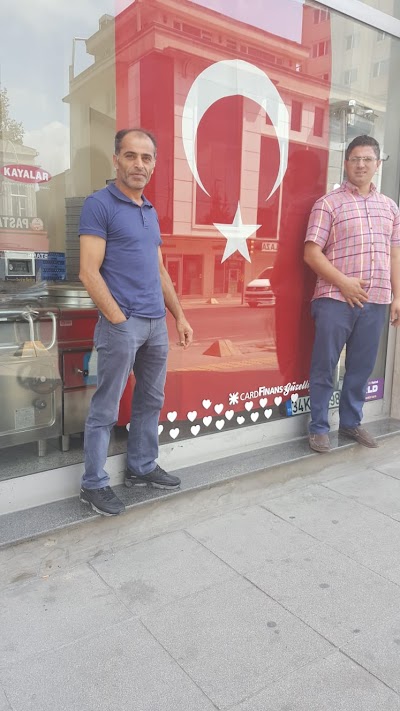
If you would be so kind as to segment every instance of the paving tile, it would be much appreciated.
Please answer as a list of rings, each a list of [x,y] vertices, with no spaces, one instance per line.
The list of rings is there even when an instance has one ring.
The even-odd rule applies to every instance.
[[[374,468],[380,472],[381,472],[395,478],[400,479],[400,466],[398,457],[391,456],[390,459],[374,465]]]
[[[313,538],[287,523],[265,509],[257,506],[242,509],[201,523],[187,529],[191,535],[239,572],[243,573],[266,562],[272,562],[297,551],[304,552],[316,542]]]
[[[296,527],[312,535],[366,566],[390,579],[390,571],[398,566],[400,558],[400,523],[382,514],[318,485],[308,487],[285,496],[263,503],[266,508],[291,523]]]
[[[400,611],[391,618],[392,619],[370,627],[367,633],[361,635],[354,641],[343,647],[343,651],[384,682],[400,694]]]
[[[263,566],[249,572],[246,577],[294,614],[338,647],[377,623],[395,615],[400,608],[400,587],[386,580],[381,576],[369,570],[322,543],[309,548],[306,554],[294,551],[289,557],[271,562],[266,562]]]
[[[329,643],[248,582],[238,577],[236,581],[227,581],[175,603],[160,611],[151,613],[142,619],[152,633],[215,704],[221,708],[237,703],[290,671],[330,652],[332,648]]]
[[[227,578],[231,578],[236,575],[231,569],[206,549],[182,531],[165,535],[122,549],[115,553],[96,557],[91,563],[98,573],[117,593],[119,598],[125,602],[135,614],[140,615],[152,608],[163,606]]]
[[[231,711],[393,711],[400,711],[400,699],[395,693],[365,671],[339,653],[335,653],[327,658],[319,661],[297,671],[269,687],[244,703],[231,709]]]
[[[214,707],[201,691],[143,627],[139,621],[131,620],[114,626],[103,633],[77,642],[33,658],[28,665],[15,664],[0,674],[1,681],[10,699],[13,711],[216,711]]]
[[[400,481],[394,478],[373,470],[364,470],[364,471],[353,473],[330,482],[324,483],[324,486],[362,504],[377,510],[400,521]]]
[[[349,472],[354,473],[358,472],[360,473],[365,472],[367,468],[373,468],[373,464],[367,465],[362,461],[358,461],[358,458],[354,458],[354,450],[350,449],[348,453],[353,455],[353,460],[337,461],[331,461],[328,456],[323,462],[319,458],[320,465],[316,471],[310,467],[308,472],[302,472],[299,477],[270,486],[261,492],[257,503],[262,505],[264,501],[272,499],[290,492],[291,490],[304,488],[311,485],[323,484],[332,480],[336,480],[346,476]],[[312,457],[312,463],[314,458]]]
[[[131,617],[130,613],[103,581],[86,565],[72,569],[66,573],[36,580],[31,582],[8,588],[0,594],[0,665],[14,662],[49,649],[54,649],[116,622]]]
[[[0,687],[0,711],[12,711],[10,706],[2,689]]]
[[[392,568],[385,570],[385,578],[395,583],[400,586],[400,567],[399,560],[396,560],[396,565]]]

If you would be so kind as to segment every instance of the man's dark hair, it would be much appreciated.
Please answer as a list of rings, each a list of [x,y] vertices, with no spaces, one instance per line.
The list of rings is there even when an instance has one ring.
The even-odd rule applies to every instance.
[[[353,139],[348,146],[345,153],[345,160],[348,160],[353,149],[359,146],[371,146],[375,153],[377,160],[381,159],[380,158],[380,148],[379,144],[376,139],[370,136],[365,135],[361,135]]]
[[[154,146],[154,152],[155,158],[157,151],[157,143],[154,135],[149,131],[145,129],[137,127],[139,128],[134,128],[122,129],[117,132],[115,136],[115,155],[118,155],[121,149],[121,144],[125,136],[130,133],[133,132],[145,135],[151,140]]]

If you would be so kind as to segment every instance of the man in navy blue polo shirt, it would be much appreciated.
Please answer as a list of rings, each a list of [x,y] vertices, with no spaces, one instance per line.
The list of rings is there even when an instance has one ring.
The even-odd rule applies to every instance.
[[[162,262],[160,230],[156,210],[142,193],[154,170],[156,159],[156,142],[153,135],[143,129],[123,129],[116,134],[114,161],[116,181],[87,198],[83,206],[80,223],[80,278],[100,313],[94,336],[94,343],[98,354],[97,383],[85,427],[85,464],[80,499],[102,514],[115,515],[124,511],[124,505],[109,486],[109,477],[104,468],[106,462],[111,430],[118,418],[119,402],[132,369],[136,379],[127,449],[127,466],[125,481],[127,486],[149,484],[158,488],[177,488],[181,484],[179,478],[168,474],[155,463],[158,453],[158,419],[163,404],[168,348],[168,339],[165,316],[167,308],[175,318],[180,343],[184,349],[191,344],[193,332],[185,317],[171,280]]]

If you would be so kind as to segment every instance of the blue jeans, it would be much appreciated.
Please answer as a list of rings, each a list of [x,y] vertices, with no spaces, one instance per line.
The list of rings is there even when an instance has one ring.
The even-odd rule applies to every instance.
[[[387,311],[387,305],[367,303],[361,308],[356,305],[353,309],[348,303],[328,298],[319,298],[312,301],[311,312],[315,322],[315,336],[310,375],[310,394],[311,422],[309,428],[310,433],[321,434],[329,432],[328,414],[329,402],[333,392],[333,377],[342,349],[346,344],[345,374],[339,403],[339,419],[341,427],[350,428],[356,427],[361,423],[367,383],[374,366],[379,346],[379,342]]]
[[[165,318],[154,319],[131,317],[125,322],[114,325],[101,314],[94,333],[94,343],[98,354],[97,375],[97,388],[92,399],[84,434],[85,470],[82,481],[82,486],[88,489],[101,488],[109,484],[109,477],[104,468],[106,462],[111,430],[118,418],[119,403],[131,371],[135,373],[136,383],[132,403],[131,419],[127,447],[127,464],[130,469],[138,474],[145,475],[154,469],[158,451],[158,423],[160,411],[163,405],[169,343]]]

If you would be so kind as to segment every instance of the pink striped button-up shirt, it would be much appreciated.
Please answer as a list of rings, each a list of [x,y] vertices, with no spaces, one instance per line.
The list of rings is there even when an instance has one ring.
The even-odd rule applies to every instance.
[[[400,246],[400,216],[399,209],[394,201],[376,190],[373,184],[368,196],[362,196],[356,187],[346,180],[340,187],[327,194],[316,202],[311,210],[305,242],[312,241],[319,245],[331,264],[347,276],[368,280],[368,285],[364,287],[368,294],[370,303],[391,303],[390,258],[391,247]],[[339,289],[318,276],[313,299],[325,297],[346,301]]]

